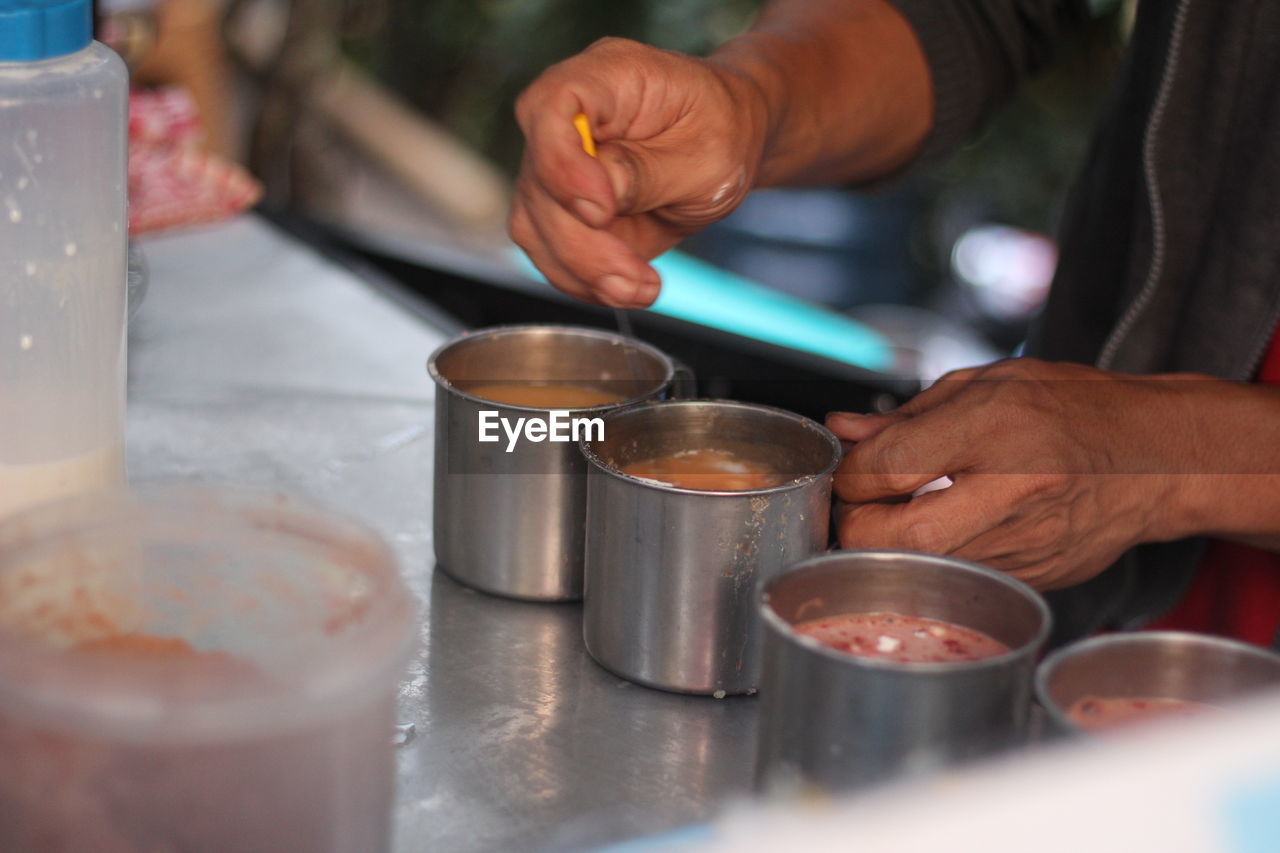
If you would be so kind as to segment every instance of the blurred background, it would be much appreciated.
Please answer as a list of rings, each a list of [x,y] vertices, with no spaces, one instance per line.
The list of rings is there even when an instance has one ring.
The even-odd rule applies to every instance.
[[[129,57],[139,87],[181,86],[192,94],[210,151],[245,164],[264,187],[262,209],[308,228],[433,297],[468,323],[511,319],[481,308],[440,284],[440,268],[463,283],[504,279],[481,261],[509,250],[502,234],[509,188],[523,144],[511,112],[515,97],[543,68],[610,34],[699,55],[749,26],[759,0],[189,0],[99,0],[100,34]],[[918,378],[1015,351],[1043,301],[1056,261],[1055,224],[1125,44],[1133,0],[1094,0],[1094,20],[1062,46],[1058,62],[1005,109],[982,136],[949,160],[875,191],[841,188],[759,191],[728,219],[687,242],[686,251],[713,264],[861,320],[891,341],[899,354],[893,372]]]

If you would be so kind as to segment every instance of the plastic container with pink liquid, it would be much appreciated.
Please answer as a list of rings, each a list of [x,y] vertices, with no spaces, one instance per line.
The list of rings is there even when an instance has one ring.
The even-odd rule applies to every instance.
[[[0,524],[0,848],[9,853],[68,851],[140,851],[316,853],[376,853],[387,848],[394,786],[394,716],[398,681],[414,640],[415,608],[386,546],[364,528],[281,497],[204,489],[165,490],[78,498],[19,513]]]

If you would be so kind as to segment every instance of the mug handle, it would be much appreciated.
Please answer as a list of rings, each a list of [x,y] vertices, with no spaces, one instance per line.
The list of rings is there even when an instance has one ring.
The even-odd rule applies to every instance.
[[[671,360],[673,367],[673,372],[670,399],[696,399],[696,378],[691,368],[683,362],[673,357],[668,356]]]

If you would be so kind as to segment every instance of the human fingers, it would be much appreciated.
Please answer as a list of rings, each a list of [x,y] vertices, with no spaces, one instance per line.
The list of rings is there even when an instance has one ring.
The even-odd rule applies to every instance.
[[[952,399],[962,391],[967,389],[970,382],[987,374],[993,365],[981,365],[973,367],[951,371],[934,381],[929,386],[895,409],[890,413],[906,416],[914,416],[935,408]]]
[[[586,225],[597,228],[606,227],[619,212],[610,172],[601,161],[586,152],[572,119],[558,112],[533,118],[525,132],[526,142],[525,155],[518,180],[529,182]]]
[[[904,419],[903,415],[880,413],[829,412],[825,419],[825,425],[841,440],[852,442],[866,441],[883,431],[887,427]]]
[[[584,223],[593,227],[605,227],[616,213],[616,201],[605,167],[585,150],[574,120],[580,114],[587,116],[589,127],[598,127],[600,115],[614,112],[617,94],[628,89],[628,78],[641,79],[645,72],[640,68],[615,80],[591,58],[580,55],[548,68],[517,98],[515,112],[526,142],[525,155],[521,165],[520,180],[534,183]]]
[[[529,259],[551,284],[568,295],[588,303],[600,305],[604,304],[587,285],[563,267],[554,257],[528,216],[523,203],[517,199],[513,204],[508,227],[513,240],[519,245]]]
[[[596,229],[584,225],[545,195],[535,194],[522,196],[523,206],[538,242],[566,275],[567,292],[589,291],[598,301],[611,307],[626,308],[646,307],[654,301],[660,288],[660,279],[656,271],[642,260],[634,249],[608,230]]]
[[[869,440],[891,425],[939,406],[950,400],[967,387],[969,382],[983,374],[989,366],[980,366],[950,372],[937,380],[927,388],[890,412],[861,414],[852,412],[832,412],[827,415],[826,426],[841,439],[857,442]]]
[[[922,486],[939,478],[965,470],[979,461],[980,452],[971,439],[970,417],[953,417],[945,410],[935,410],[913,418],[901,419],[871,438],[857,443],[843,459],[835,474],[834,490],[839,497],[850,503],[866,503],[887,497],[910,494]]]
[[[842,548],[889,548],[941,554],[954,554],[972,541],[1002,524],[1009,516],[1010,506],[1003,496],[981,481],[958,484],[944,491],[931,493],[904,503],[870,503],[843,507],[838,524],[838,535]]]
[[[990,474],[973,476],[1002,484],[1002,490],[1013,498],[1013,511],[1002,524],[974,538],[957,551],[956,555],[1008,573],[1040,589],[1056,589],[1084,581],[1111,565],[1132,542],[1120,532],[1126,525],[1116,523],[1126,513],[1113,507],[1101,511],[1099,495],[1089,493],[1088,485],[1065,490],[1052,482],[1055,478],[1029,474]]]
[[[733,126],[729,105],[722,105],[723,114],[714,120],[683,118],[660,137],[641,141],[621,140],[600,145],[599,159],[609,178],[619,215],[653,213],[673,227],[693,231],[723,218],[738,205],[750,189],[748,165],[744,162],[733,162],[734,152],[715,141],[708,142],[709,128]]]
[[[602,39],[578,55],[549,68],[517,99],[516,116],[526,138],[528,156],[525,171],[554,199],[590,227],[605,228],[615,216],[649,210],[691,191],[698,175],[687,175],[682,161],[705,147],[705,140],[696,139],[695,125],[705,125],[705,118],[689,107],[701,104],[719,105],[718,100],[704,96],[716,79],[699,60],[623,39]],[[586,152],[575,119],[580,115],[586,117],[586,129],[598,147],[596,159]]]

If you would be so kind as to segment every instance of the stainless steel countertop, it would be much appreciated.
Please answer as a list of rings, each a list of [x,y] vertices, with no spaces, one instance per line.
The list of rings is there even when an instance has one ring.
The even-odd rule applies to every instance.
[[[393,544],[410,587],[421,603],[421,641],[401,688],[401,722],[414,724],[417,734],[400,748],[396,851],[465,851],[579,849],[654,833],[708,817],[720,804],[750,788],[756,721],[756,699],[683,697],[631,685],[595,666],[582,647],[580,606],[517,603],[475,593],[432,571],[431,493],[433,389],[423,370],[426,357],[447,335],[255,216],[208,228],[148,238],[142,247],[150,269],[150,290],[131,326],[128,441],[132,481],[180,480],[268,486],[309,497],[369,522]]]

